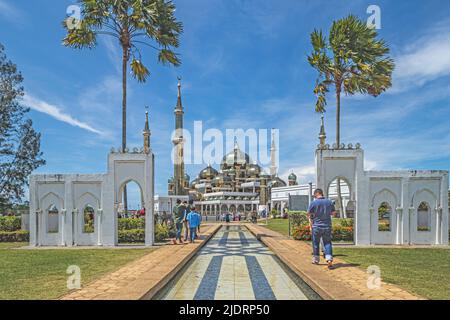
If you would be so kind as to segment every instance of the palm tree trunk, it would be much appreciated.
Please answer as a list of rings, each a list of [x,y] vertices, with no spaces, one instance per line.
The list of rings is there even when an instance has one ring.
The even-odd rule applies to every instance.
[[[127,75],[128,53],[128,48],[123,45],[123,49],[122,72],[122,88],[123,92],[122,107],[122,152],[125,152],[126,146],[126,131],[127,97]],[[123,197],[124,203],[124,210],[126,216],[128,213],[127,189],[126,184],[123,189],[124,191]]]
[[[340,83],[336,86],[336,146],[338,150],[340,147],[340,101],[341,90]],[[336,186],[338,201],[338,205],[340,216],[341,218],[344,214],[342,197],[341,190],[341,179],[337,177],[337,186]]]
[[[342,218],[346,218],[346,214],[344,210],[342,197],[341,188],[341,180],[339,177],[337,180],[337,184],[336,189],[337,187],[338,206],[341,219]]]
[[[337,149],[339,149],[340,143],[340,109],[341,105],[340,96],[341,94],[340,89],[340,85],[338,85],[338,87],[336,90],[336,141]]]

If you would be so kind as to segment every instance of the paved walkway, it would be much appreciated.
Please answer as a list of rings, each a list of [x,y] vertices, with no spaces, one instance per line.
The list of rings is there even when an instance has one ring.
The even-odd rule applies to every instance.
[[[335,269],[329,271],[323,260],[322,265],[316,266],[311,264],[311,248],[308,244],[298,241],[290,239],[278,233],[261,226],[253,225],[247,225],[248,229],[259,239],[265,244],[287,265],[295,272],[302,277],[302,279],[324,299],[343,300],[417,300],[422,298],[412,294],[405,290],[394,285],[382,282],[380,288],[376,289],[369,289],[367,283],[369,275],[355,265],[349,264],[339,259],[334,259]]]
[[[82,289],[71,292],[60,299],[65,300],[127,300],[150,299],[173,278],[173,277],[200,249],[214,234],[221,226],[220,225],[206,225],[202,227],[202,232],[199,239],[195,244],[177,245],[166,245],[126,265],[118,270],[104,276],[82,288]]]
[[[180,278],[175,281],[162,298],[169,300],[271,300],[277,299],[286,300],[307,300],[307,296],[295,281],[298,277],[294,274],[285,272],[273,253],[250,233],[245,226],[231,224],[225,226],[211,239],[207,245],[200,250],[189,267]],[[308,287],[303,284],[303,288]]]

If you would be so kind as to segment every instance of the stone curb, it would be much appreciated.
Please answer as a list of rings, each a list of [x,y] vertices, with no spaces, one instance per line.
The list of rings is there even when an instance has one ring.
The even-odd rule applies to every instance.
[[[222,227],[221,223],[216,225],[213,225],[212,230],[207,230],[209,232],[204,240],[189,254],[168,274],[157,283],[151,288],[149,290],[146,294],[139,298],[139,300],[150,300],[173,279],[180,270],[200,251],[203,247],[218,231]]]

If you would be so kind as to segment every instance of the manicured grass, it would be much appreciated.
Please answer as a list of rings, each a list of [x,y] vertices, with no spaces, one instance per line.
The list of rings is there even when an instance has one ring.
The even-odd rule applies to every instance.
[[[66,286],[68,275],[65,270],[71,265],[80,266],[82,286],[101,276],[118,268],[148,253],[155,249],[56,249],[52,250],[46,249],[13,249],[27,244],[21,243],[0,243],[0,299],[55,299],[68,291]]]
[[[358,264],[362,269],[366,270],[369,265],[376,265],[380,267],[382,278],[385,282],[395,284],[409,291],[430,299],[443,299],[450,300],[450,249],[432,248],[358,248],[346,247],[346,248],[335,246],[334,253],[339,258],[349,263]],[[267,228],[288,236],[288,219],[270,219]]]
[[[287,236],[289,235],[289,223],[288,219],[270,219],[268,220],[268,224],[266,227],[271,230],[275,231]],[[264,226],[264,221],[263,224]]]
[[[371,265],[376,265],[380,267],[383,281],[397,285],[414,293],[430,299],[443,299],[450,300],[450,249],[428,248],[347,248],[334,247],[334,254],[349,263],[359,264],[361,268],[365,269]]]

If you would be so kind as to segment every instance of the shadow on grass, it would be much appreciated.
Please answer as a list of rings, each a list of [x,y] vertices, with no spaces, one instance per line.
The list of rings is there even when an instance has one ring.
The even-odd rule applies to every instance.
[[[353,268],[361,266],[359,265],[361,264],[347,263],[335,263],[337,264],[333,264],[333,269],[346,268]]]

